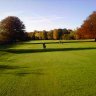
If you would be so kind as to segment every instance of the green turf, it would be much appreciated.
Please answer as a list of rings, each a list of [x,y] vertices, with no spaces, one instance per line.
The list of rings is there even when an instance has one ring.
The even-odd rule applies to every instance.
[[[59,42],[57,41],[32,41],[20,44],[13,45],[9,45],[3,46],[5,45],[0,46],[0,96],[96,96],[96,42],[93,42],[89,40],[90,41],[63,41],[66,42],[62,44],[53,42]],[[41,44],[32,44],[35,43],[42,43],[45,42],[49,43],[48,42],[51,44],[46,44],[47,48],[48,49],[43,49]]]

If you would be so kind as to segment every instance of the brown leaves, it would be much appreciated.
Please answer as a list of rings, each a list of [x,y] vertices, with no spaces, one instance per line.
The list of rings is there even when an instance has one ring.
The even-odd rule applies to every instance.
[[[89,39],[96,38],[96,12],[93,12],[84,22],[81,26],[81,28],[79,28],[77,34],[79,37],[80,38],[85,38]]]

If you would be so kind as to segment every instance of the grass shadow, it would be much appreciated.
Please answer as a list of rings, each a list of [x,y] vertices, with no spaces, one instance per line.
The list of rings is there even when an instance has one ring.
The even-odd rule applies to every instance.
[[[3,70],[10,70],[17,69],[26,68],[28,67],[22,67],[16,66],[4,65],[0,65],[0,71]]]
[[[96,47],[86,47],[82,48],[55,48],[41,49],[13,49],[1,50],[3,51],[11,53],[20,54],[29,53],[33,53],[46,52],[50,52],[63,51],[74,51],[87,50],[91,50],[96,49]]]
[[[9,75],[18,76],[22,77],[23,76],[34,75],[38,76],[36,75],[40,76],[46,74],[41,71],[36,70],[30,71],[26,70],[24,71],[18,70],[21,72],[16,71],[18,72],[11,72],[13,71],[9,72],[0,72],[0,75]],[[12,69],[11,67],[10,69]],[[7,68],[6,67],[6,69],[7,69]],[[8,69],[9,69],[9,68],[8,67]]]
[[[2,44],[4,45],[0,44],[0,50],[5,49],[7,49],[15,47],[18,43],[13,43],[15,44]]]
[[[40,75],[38,76],[43,75],[45,74],[42,72],[21,72],[13,74],[17,76],[21,76],[32,75]]]

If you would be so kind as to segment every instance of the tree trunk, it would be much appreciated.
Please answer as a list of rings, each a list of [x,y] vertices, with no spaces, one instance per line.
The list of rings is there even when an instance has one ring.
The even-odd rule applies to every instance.
[[[95,37],[95,41],[96,43],[96,39]]]

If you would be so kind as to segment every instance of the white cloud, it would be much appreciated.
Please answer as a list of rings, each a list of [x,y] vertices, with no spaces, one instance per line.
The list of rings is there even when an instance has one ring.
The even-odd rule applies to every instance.
[[[26,27],[27,31],[40,30],[45,30],[43,29],[48,30],[55,28],[55,24],[53,24],[57,22],[55,21],[65,18],[61,16],[41,16],[37,15],[39,16],[34,17],[36,16],[22,16],[21,18],[24,22],[26,25]]]
[[[55,28],[56,23],[55,25],[56,21],[57,21],[64,18],[65,17],[53,15],[49,16],[43,16],[36,14],[32,14],[32,16],[30,15],[29,17],[28,15],[23,12],[25,11],[12,11],[8,12],[3,12],[1,16],[0,14],[0,20],[1,20],[6,17],[9,16],[17,16],[23,21],[26,26],[26,30],[28,31],[39,30],[45,30],[43,29],[48,30]]]

